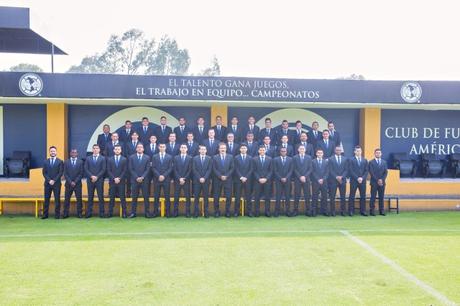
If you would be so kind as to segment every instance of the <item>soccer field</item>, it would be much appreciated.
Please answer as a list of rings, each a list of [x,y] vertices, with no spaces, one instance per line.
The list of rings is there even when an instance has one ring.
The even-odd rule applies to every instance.
[[[439,305],[460,303],[460,213],[455,212],[391,214],[383,217],[290,218],[174,219],[96,219],[39,220],[29,217],[0,217],[0,305],[179,305],[231,305],[240,304],[291,305]]]

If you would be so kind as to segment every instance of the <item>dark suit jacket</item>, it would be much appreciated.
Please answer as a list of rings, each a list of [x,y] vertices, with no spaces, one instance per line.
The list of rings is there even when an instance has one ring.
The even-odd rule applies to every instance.
[[[341,161],[340,166],[338,163],[336,157],[335,153],[334,155],[329,158],[329,180],[333,182],[336,182],[336,177],[341,175],[344,179],[349,176],[348,173],[349,163],[348,159],[344,156],[341,156]]]
[[[63,174],[63,161],[56,157],[53,166],[51,166],[50,161],[51,163],[51,159],[49,158],[45,161],[43,166],[42,173],[45,179],[45,184],[48,184],[50,180],[54,180],[57,184],[61,184],[61,178]]]
[[[103,153],[105,152],[106,143],[111,141],[111,135],[113,134],[109,133],[107,134],[107,138],[104,133],[100,134],[99,133],[97,140],[97,144],[98,144],[100,148],[100,152]]]
[[[259,141],[260,128],[256,125],[254,125],[252,132],[254,135],[254,141]],[[247,139],[246,138],[247,133],[251,131],[249,125],[250,124],[247,124],[243,126],[242,129],[243,134],[242,135],[243,139]]]
[[[273,168],[274,178],[279,182],[282,178],[286,178],[289,184],[293,173],[294,165],[292,158],[288,156],[286,156],[286,160],[284,165],[282,164],[282,160],[281,156],[280,156],[273,158]]]
[[[109,157],[114,156],[114,151],[113,153],[114,146],[112,141],[109,141],[106,145],[105,149],[105,153],[104,156]],[[121,146],[122,150],[122,154],[126,146],[122,143],[123,142],[118,141],[118,144]]]
[[[159,146],[156,142],[152,152],[151,143],[150,143],[144,146],[144,153],[151,157],[159,152]]]
[[[315,151],[314,146],[307,141],[306,146],[305,154],[309,155],[313,158],[315,158]],[[296,144],[295,149],[295,154],[298,154],[298,150],[299,146],[304,145],[300,142]]]
[[[281,145],[281,138],[285,135],[289,136],[288,137],[288,144],[293,145],[294,145],[295,132],[289,129],[286,131],[285,131],[280,127],[277,132],[277,138],[278,136],[277,143],[278,146]]]
[[[240,154],[234,157],[234,181],[239,181],[241,177],[245,177],[249,180],[253,179],[252,178],[253,166],[252,158],[250,155],[246,154],[246,159],[245,157],[244,163],[242,157]]]
[[[273,158],[277,156],[278,154],[277,147],[275,145],[271,144],[268,148],[266,146],[266,150],[265,154],[270,157]],[[264,144],[260,144],[263,145],[265,148],[265,145]]]
[[[299,133],[297,129],[296,129],[294,130],[293,131],[294,139],[294,143],[295,145],[301,142],[300,137],[300,136],[303,131],[304,130],[300,130],[300,131]]]
[[[200,177],[201,178],[205,178],[205,180],[209,180],[213,168],[212,162],[212,158],[206,154],[203,165],[201,162],[201,157],[202,156],[198,155],[193,158],[192,169],[194,182],[199,182]]]
[[[265,156],[265,160],[263,164],[262,163],[259,156],[255,156],[254,158],[253,156],[253,175],[256,181],[256,182],[261,178],[267,178],[269,181],[271,178],[273,173],[272,172],[272,160],[269,156]]]
[[[139,162],[138,155],[134,154],[129,157],[128,168],[130,173],[131,181],[132,182],[134,183],[138,177],[142,177],[145,179],[149,179],[150,165],[150,158],[147,154],[143,154],[141,159]]]
[[[193,129],[194,136],[194,140],[200,144],[203,144],[203,142],[208,136],[208,132],[209,128],[205,126],[204,125],[203,131],[204,132],[200,133],[198,126],[194,126]]]
[[[188,155],[186,155],[185,160],[183,163],[182,161],[180,153],[179,155],[175,156],[173,161],[174,173],[174,177],[177,182],[180,178],[184,178],[187,180],[191,179],[190,178],[192,166],[192,157]]]
[[[220,132],[217,127],[218,126],[213,126],[212,128],[215,132],[215,138],[220,141],[225,141],[226,139],[227,131],[227,127],[226,127],[222,125],[221,126]]]
[[[118,168],[115,161],[115,156],[113,156],[107,159],[107,172],[109,179],[110,183],[114,183],[113,182],[116,177],[120,178],[123,182],[126,177],[126,173],[128,168],[128,159],[122,156],[121,155],[120,160],[118,166]]]
[[[318,141],[322,140],[322,132],[318,130],[316,137],[315,135],[312,129],[308,133],[308,142],[312,144],[315,149]]]
[[[155,180],[157,180],[160,175],[161,175],[165,176],[165,180],[170,180],[172,174],[173,166],[173,157],[166,153],[164,158],[163,163],[161,163],[160,154],[160,152],[152,157],[152,166],[151,168],[153,173],[154,179]]]
[[[302,176],[305,176],[308,181],[309,179],[313,169],[312,168],[312,160],[310,156],[306,154],[305,154],[303,162],[301,160],[300,155],[295,155],[293,158],[293,169],[295,177],[298,179]]]
[[[145,133],[142,125],[138,130],[139,135],[139,139],[143,144],[147,144],[150,143],[150,137],[151,135],[155,135],[154,131],[155,125],[151,124],[149,124],[149,125],[146,132]],[[157,138],[157,142],[159,143],[159,141]]]
[[[335,130],[333,132],[333,135],[331,131],[330,130],[330,135],[329,139],[333,140],[335,143],[335,144],[339,145],[341,144],[341,140],[340,133]]]
[[[187,144],[187,154],[193,157],[199,154],[199,144],[195,141],[194,140],[191,146],[188,142],[184,142]]]
[[[166,144],[166,153],[170,155],[175,156],[179,154],[180,150],[180,144],[177,142],[174,143],[174,149],[169,142],[167,143]]]
[[[349,174],[350,178],[352,181],[356,181],[358,177],[362,177],[364,181],[365,179],[366,181],[368,174],[368,162],[365,158],[361,157],[361,162],[358,166],[358,162],[355,156],[349,159]]]
[[[232,146],[232,150],[231,150],[229,145],[228,143],[226,144],[227,148],[227,153],[232,155],[235,156],[239,154],[239,144],[238,144],[235,142],[233,142]]]
[[[124,144],[124,148],[125,146],[123,153],[124,156],[127,157],[131,156],[131,155],[136,153],[136,148],[137,144],[141,143],[143,142],[139,141],[134,146],[132,141],[129,142]]]
[[[213,172],[215,177],[220,179],[221,176],[226,176],[230,180],[234,170],[234,163],[233,158],[230,154],[226,154],[224,163],[222,166],[221,158],[220,154],[216,154],[213,158]]]
[[[324,153],[324,158],[328,158],[334,155],[335,149],[335,143],[331,140],[329,138],[327,147],[323,139],[317,142],[316,149],[322,149]]]
[[[323,184],[326,183],[329,175],[329,162],[328,160],[323,158],[322,161],[321,167],[319,166],[318,159],[315,158],[312,162],[312,172],[311,176],[313,181],[316,182],[320,179],[321,179],[325,180]]]
[[[277,129],[273,128],[270,129],[270,133],[266,128],[262,128],[261,130],[260,128],[259,136],[260,142],[263,142],[263,138],[264,140],[265,136],[269,136],[271,140],[271,144],[276,144],[278,140]]]
[[[202,144],[205,146],[206,146],[207,151],[207,155],[212,156],[214,156],[218,151],[219,141],[216,139],[213,140],[212,147],[209,140],[210,139],[204,139]]]
[[[185,143],[187,140],[187,133],[192,132],[192,131],[189,127],[185,125],[183,129],[183,132],[181,132],[181,130],[180,126],[175,127],[174,130],[173,130],[176,135],[176,141],[180,144]]]
[[[382,179],[385,185],[386,178],[388,173],[387,163],[384,159],[380,159],[380,165],[378,165],[376,159],[374,159],[369,162],[369,172],[371,179],[370,181],[372,185],[377,185],[377,180]]]
[[[157,137],[157,142],[160,143],[165,143],[169,142],[169,136],[172,132],[172,128],[168,126],[165,126],[164,131],[163,130],[161,126],[162,125],[159,125],[155,127],[154,131],[154,135],[158,136]],[[176,140],[177,142],[177,139]]]
[[[96,176],[98,180],[104,178],[104,175],[106,171],[106,160],[104,156],[100,155],[98,157],[95,163],[93,160],[93,155],[89,155],[91,156],[87,156],[84,166],[85,174],[88,180],[92,176]]]
[[[75,182],[77,184],[81,184],[81,180],[83,177],[83,162],[82,160],[77,158],[75,166],[72,166],[71,159],[66,160],[64,163],[64,167],[63,174],[66,181],[66,185],[70,185],[71,182]]]
[[[234,138],[234,142],[239,143],[245,141],[245,136],[243,136],[243,130],[241,126],[239,125],[236,126],[236,130],[233,130],[233,127],[230,125],[227,129],[227,134],[231,132],[232,133],[233,133],[235,137]]]
[[[133,128],[131,128],[129,134],[127,132],[125,127],[123,125],[123,127],[117,130],[117,131],[119,135],[119,140],[124,143],[131,141],[131,135],[135,132],[137,132],[138,131]]]
[[[248,154],[253,157],[257,155],[258,155],[259,143],[255,141],[253,141],[251,146],[247,143],[249,142],[242,142],[248,147],[247,154]]]

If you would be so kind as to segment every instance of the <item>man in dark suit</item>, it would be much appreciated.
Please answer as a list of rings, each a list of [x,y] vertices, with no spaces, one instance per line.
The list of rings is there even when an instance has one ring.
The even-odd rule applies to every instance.
[[[321,140],[322,138],[322,133],[319,129],[319,124],[317,121],[313,121],[311,127],[312,129],[309,131],[308,136],[308,142],[312,144],[314,148],[316,148],[317,142]],[[315,153],[316,155],[316,152]]]
[[[212,157],[213,156],[218,152],[219,143],[216,139],[215,137],[215,133],[213,129],[210,129],[208,132],[208,138],[203,140],[202,144],[206,146],[207,152],[208,155]]]
[[[339,132],[338,133],[335,129],[335,126],[333,121],[329,121],[328,123],[329,137],[330,140],[334,141],[334,143],[338,146],[340,146],[342,143],[341,138]]]
[[[249,155],[252,157],[256,156],[258,153],[259,144],[254,140],[255,136],[252,132],[248,132],[246,135],[246,140],[247,141],[243,142],[247,147],[248,148],[247,153]]]
[[[229,154],[226,153],[226,147],[225,143],[219,143],[219,154],[214,155],[213,160],[213,175],[214,207],[214,217],[220,217],[219,199],[223,188],[225,200],[226,198],[225,215],[226,217],[230,217],[230,209],[232,197],[232,176],[234,169],[234,164],[233,157]]]
[[[138,132],[139,132],[139,140],[145,145],[147,145],[149,142],[150,136],[154,134],[155,134],[154,131],[155,125],[154,125],[150,123],[148,118],[147,117],[143,117],[142,120],[142,125]]]
[[[280,156],[275,157],[273,161],[273,171],[275,183],[276,193],[275,200],[276,198],[275,211],[274,216],[278,218],[280,211],[280,203],[284,195],[285,207],[285,212],[286,216],[291,216],[290,210],[291,188],[291,181],[293,170],[293,165],[292,158],[287,155],[287,148],[281,148],[280,152]]]
[[[342,155],[342,146],[336,146],[335,151],[335,155],[329,158],[329,176],[328,181],[329,193],[330,209],[329,211],[332,216],[335,216],[335,201],[338,188],[339,189],[340,201],[340,214],[345,217],[346,209],[346,188],[348,173],[348,161],[346,157]]]
[[[287,135],[282,135],[281,137],[280,144],[277,148],[277,155],[280,155],[280,150],[282,147],[286,148],[287,152],[287,156],[288,156],[292,157],[294,154],[294,150],[292,146],[292,145],[289,144],[288,139],[289,139]]]
[[[252,185],[252,172],[253,168],[252,157],[247,154],[247,146],[243,143],[239,148],[240,153],[234,157],[234,172],[233,179],[235,202],[235,207],[233,216],[236,217],[239,215],[240,207],[240,202],[243,192],[244,194],[244,199],[247,207],[251,207]]]
[[[269,135],[262,137],[262,141],[261,145],[262,145],[265,147],[266,151],[265,150],[265,155],[270,157],[273,158],[278,155],[277,148],[274,144],[271,143],[271,139]]]
[[[128,168],[130,173],[132,197],[132,204],[131,213],[128,218],[135,218],[137,215],[137,204],[140,191],[141,189],[143,194],[144,202],[144,214],[147,219],[151,217],[149,210],[150,176],[150,157],[144,153],[144,148],[143,144],[139,143],[136,148],[136,154],[134,154],[129,157]]]
[[[179,126],[175,127],[173,131],[176,135],[177,141],[179,144],[185,143],[187,140],[187,134],[192,131],[186,124],[186,120],[184,117],[180,117],[179,120]]]
[[[375,158],[369,163],[370,183],[371,187],[370,210],[370,215],[375,217],[375,202],[377,194],[379,199],[379,214],[385,217],[384,204],[384,199],[386,179],[388,173],[387,162],[381,158],[382,152],[380,148],[374,150],[374,154]]]
[[[132,127],[132,123],[130,120],[126,120],[124,126],[118,130],[119,138],[120,142],[125,143],[131,141],[131,136],[134,131],[135,133],[135,129]]]
[[[366,209],[366,182],[368,174],[368,161],[362,157],[362,150],[360,146],[355,146],[354,151],[354,157],[350,159],[349,164],[350,187],[349,202],[348,213],[349,211],[349,216],[353,216],[354,212],[356,191],[359,190],[360,200],[360,214],[363,216],[367,216]]]
[[[193,214],[195,218],[199,216],[199,197],[202,196],[204,205],[204,215],[207,219],[209,215],[208,211],[209,187],[211,178],[212,170],[212,159],[206,153],[206,147],[203,145],[199,145],[199,154],[193,158],[193,163],[192,167],[193,175],[194,206],[194,210]]]
[[[87,157],[84,165],[85,175],[87,179],[88,201],[88,205],[86,214],[85,218],[91,218],[93,210],[94,194],[96,190],[97,192],[99,204],[99,217],[104,219],[104,177],[106,170],[106,161],[104,157],[100,153],[100,149],[99,145],[95,144],[92,147],[93,154]]]
[[[180,144],[179,145],[176,141],[176,134],[172,133],[170,133],[168,138],[168,142],[166,144],[166,153],[174,157],[175,156],[179,154]],[[162,143],[161,141],[160,143]]]
[[[205,122],[204,117],[200,116],[197,120],[197,124],[193,129],[194,136],[195,142],[196,140],[198,144],[203,144],[203,141],[207,138],[208,132],[208,128],[205,126]]]
[[[211,128],[215,131],[215,138],[220,142],[222,142],[226,140],[227,131],[227,127],[223,125],[222,121],[222,117],[220,115],[216,116],[216,125]]]
[[[110,157],[114,155],[114,148],[116,145],[120,145],[123,149],[124,145],[124,144],[119,141],[119,135],[117,132],[113,132],[111,136],[111,141],[110,141],[106,143],[105,152],[104,156],[106,157]]]
[[[227,153],[233,155],[231,156],[235,156],[239,154],[239,144],[237,144],[234,140],[234,134],[231,132],[230,131],[227,135],[226,143],[227,149]]]
[[[130,156],[136,153],[137,144],[142,143],[139,139],[139,135],[137,131],[133,132],[132,131],[131,139],[132,140],[126,143],[125,142],[125,147],[122,153],[128,160]],[[128,169],[126,172],[126,197],[131,197],[131,185],[130,172]]]
[[[281,126],[278,130],[277,133],[278,140],[277,141],[278,146],[281,145],[283,136],[286,136],[288,140],[287,143],[292,146],[293,144],[294,146],[294,139],[295,135],[294,131],[290,130],[289,127],[289,123],[286,119],[282,121]],[[289,156],[289,151],[288,154]]]
[[[303,125],[301,121],[299,120],[298,119],[295,123],[295,130],[293,131],[294,139],[293,144],[294,146],[301,142],[301,137],[303,130]],[[308,154],[307,152],[306,154]]]
[[[197,155],[198,155],[199,145],[194,139],[194,135],[192,132],[188,132],[187,135],[185,144],[186,142],[187,146],[187,154],[193,157]]]
[[[255,126],[255,117],[251,115],[251,116],[248,117],[248,122],[243,128],[243,136],[249,134],[247,133],[252,133],[254,136],[254,141],[258,142],[259,141],[259,137],[260,129],[256,124]],[[249,147],[248,148],[249,150]]]
[[[277,131],[272,127],[272,123],[271,118],[266,117],[268,118],[265,119],[265,126],[264,128],[260,130],[259,137],[259,138],[263,140],[266,137],[264,136],[269,136],[273,145],[277,145],[276,144],[278,140]]]
[[[103,127],[103,133],[99,134],[97,139],[97,143],[99,146],[102,153],[104,153],[106,144],[111,140],[110,126],[108,124],[104,124]]]
[[[243,133],[243,129],[242,128],[238,123],[238,119],[235,115],[231,120],[231,124],[228,128],[228,132],[232,132],[234,135],[234,141],[239,144],[244,141]]]
[[[174,157],[173,161],[174,185],[174,208],[173,217],[177,217],[179,208],[179,198],[182,190],[186,201],[186,217],[190,219],[191,215],[190,183],[192,164],[192,159],[187,153],[187,146],[185,143],[180,145],[180,154]]]
[[[148,145],[144,146],[144,153],[150,157],[150,158],[159,152],[159,147],[157,142],[157,138],[155,135],[151,135],[150,138],[150,142]]]
[[[50,146],[49,151],[50,157],[46,160],[43,166],[42,173],[45,179],[44,184],[44,202],[43,215],[40,219],[47,219],[48,217],[50,198],[52,193],[54,194],[55,202],[55,218],[58,219],[60,218],[60,198],[61,182],[61,178],[63,174],[63,162],[57,156],[57,148],[54,146]]]
[[[110,199],[109,206],[109,211],[108,216],[109,218],[113,216],[113,211],[115,203],[115,199],[117,195],[120,199],[122,212],[122,217],[125,218],[127,217],[127,210],[125,192],[126,178],[126,174],[128,167],[128,160],[122,154],[122,148],[119,144],[114,146],[114,155],[108,158],[107,165],[107,172],[109,179],[109,195]]]
[[[167,125],[167,120],[165,116],[161,116],[160,119],[160,125],[155,127],[154,132],[154,133],[157,137],[159,143],[164,143],[168,142],[168,137],[169,137],[172,132],[173,134],[172,128]]]
[[[308,142],[308,135],[306,132],[302,132],[300,136],[300,140],[298,144],[297,142],[295,149],[295,152],[298,152],[298,147],[301,145],[305,147],[305,153],[313,158],[315,157],[315,153],[314,148],[312,144]]]
[[[336,144],[331,140],[329,138],[329,131],[327,130],[322,131],[323,139],[319,141],[317,141],[316,150],[321,149],[324,153],[324,158],[328,158],[332,156],[334,153],[335,148]]]
[[[317,206],[320,193],[321,195],[321,213],[326,216],[330,216],[327,212],[327,202],[328,198],[327,189],[327,182],[329,174],[329,165],[328,160],[323,158],[324,153],[321,149],[317,149],[316,154],[316,158],[312,162],[312,175],[311,173],[312,180],[312,206],[310,210],[310,216],[316,216],[317,210]]]
[[[159,144],[159,153],[152,157],[152,167],[154,187],[154,217],[158,215],[158,211],[161,189],[163,189],[164,196],[166,205],[166,216],[170,218],[170,188],[171,178],[173,166],[173,157],[166,153],[166,144]]]
[[[70,158],[64,162],[64,170],[63,174],[66,181],[65,184],[65,192],[64,211],[63,218],[69,218],[70,200],[73,192],[75,196],[77,203],[77,214],[78,218],[82,218],[82,182],[81,182],[83,175],[83,161],[78,158],[78,152],[75,148],[70,151]]]
[[[310,156],[305,153],[305,146],[299,146],[298,150],[298,154],[293,157],[294,184],[294,210],[291,216],[298,216],[298,211],[299,203],[302,193],[304,198],[305,204],[305,214],[308,215],[310,208],[310,195],[311,197],[310,189],[311,187],[310,176],[312,172],[312,160]]]
[[[272,159],[268,156],[265,155],[265,146],[260,146],[258,151],[259,155],[253,158],[253,166],[254,186],[254,216],[257,217],[259,216],[260,206],[260,199],[263,197],[265,201],[265,216],[270,218],[271,214],[270,207],[271,197],[272,173],[273,175],[272,164]],[[253,215],[252,211],[247,210],[250,217]]]

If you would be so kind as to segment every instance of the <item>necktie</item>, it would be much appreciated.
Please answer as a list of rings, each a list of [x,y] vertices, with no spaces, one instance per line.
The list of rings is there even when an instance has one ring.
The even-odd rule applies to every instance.
[[[93,161],[95,165],[97,161],[97,156],[93,156]]]
[[[233,152],[233,147],[232,143],[230,143],[229,148],[230,148],[230,152]]]
[[[361,158],[358,157],[358,165],[362,164],[361,163]]]
[[[145,134],[147,130],[147,127],[145,126],[143,128]]]
[[[182,127],[181,125],[181,133],[183,133],[184,129],[183,125]]]
[[[318,161],[320,169],[322,165],[322,160],[321,159],[319,160]]]
[[[210,140],[210,147],[214,146],[213,145],[213,140]]]
[[[301,163],[305,162],[304,161],[304,157],[305,156],[301,155]]]
[[[141,162],[141,155],[138,155],[138,162]]]
[[[160,157],[160,162],[163,163],[164,158],[164,154],[161,154]]]
[[[233,125],[233,130],[234,134],[236,131],[236,127],[237,126]]]
[[[155,145],[151,144],[151,151],[154,152],[154,146]]]
[[[185,163],[185,157],[183,154],[181,158],[182,159],[182,163]]]
[[[341,162],[341,156],[338,156],[338,163],[340,166]]]
[[[217,126],[219,133],[221,129],[221,128],[219,125],[218,128]]]
[[[326,147],[328,147],[328,140],[325,141]]]
[[[201,163],[203,167],[204,164],[204,156],[201,156]]]
[[[128,130],[130,129],[126,130],[126,134],[129,135],[130,134],[130,130]]]
[[[242,155],[242,160],[244,164],[246,157],[245,155]]]
[[[116,167],[120,166],[119,165],[119,157],[118,155],[115,159],[116,163]]]
[[[171,146],[173,152],[175,145],[175,143],[172,143]]]
[[[270,135],[270,129],[271,128],[267,129],[267,135]]]
[[[72,165],[74,168],[76,163],[75,159],[72,159]]]
[[[317,136],[317,131],[315,129],[314,134],[316,138]]]
[[[221,160],[222,168],[224,166],[225,160],[225,158],[222,154],[221,156]]]
[[[200,132],[201,135],[203,132],[203,127],[200,126],[199,128]]]
[[[333,130],[332,129],[330,132],[331,136],[332,138],[334,134]]]
[[[250,131],[253,131],[253,125],[250,125]]]
[[[51,158],[50,161],[51,168],[52,167],[54,166],[54,158]]]
[[[133,148],[136,148],[137,142],[133,142]]]
[[[164,135],[165,129],[165,128],[162,124],[162,132]]]
[[[380,159],[377,159],[377,163],[380,167]]]
[[[285,164],[285,157],[282,157],[282,163],[284,167]]]
[[[300,136],[300,130],[297,130],[297,135]]]
[[[261,161],[263,167],[264,164],[264,157],[261,157]]]

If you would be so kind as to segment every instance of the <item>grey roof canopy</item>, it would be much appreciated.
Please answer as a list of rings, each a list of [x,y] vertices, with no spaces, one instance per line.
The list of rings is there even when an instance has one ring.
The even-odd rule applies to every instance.
[[[5,53],[17,53],[40,54],[45,54],[68,55],[63,50],[54,45],[54,53],[53,50],[53,43],[41,36],[30,28],[30,17],[29,8],[13,7],[8,7],[0,6],[0,52]]]

